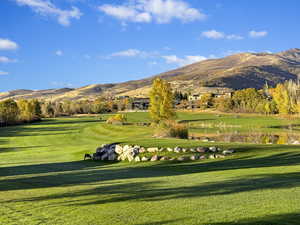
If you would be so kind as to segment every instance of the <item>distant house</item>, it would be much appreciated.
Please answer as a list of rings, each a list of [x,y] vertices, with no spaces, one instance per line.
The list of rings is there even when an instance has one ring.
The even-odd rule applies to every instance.
[[[195,101],[200,100],[203,95],[207,94],[211,94],[213,98],[214,96],[215,98],[224,97],[231,97],[233,92],[233,90],[228,88],[207,88],[204,90],[202,90],[195,94],[192,94],[188,96],[188,100],[191,102]]]
[[[141,110],[147,110],[149,107],[150,103],[150,99],[148,98],[133,98],[132,105],[132,109]]]
[[[189,95],[188,98],[189,101],[195,101],[200,100],[200,99],[202,95],[200,94],[192,94],[194,95]]]

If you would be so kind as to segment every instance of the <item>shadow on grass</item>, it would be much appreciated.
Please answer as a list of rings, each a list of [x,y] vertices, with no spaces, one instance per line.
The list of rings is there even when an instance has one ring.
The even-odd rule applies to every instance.
[[[0,148],[0,155],[1,153],[12,152],[23,151],[28,149],[32,150],[33,149],[39,148],[38,149],[42,148],[47,147],[49,146],[28,146],[26,147],[10,147]]]
[[[300,153],[287,152],[279,154],[257,158],[228,159],[224,160],[204,161],[200,163],[174,163],[168,162],[157,164],[145,163],[138,166],[132,166],[128,164],[126,168],[118,166],[114,167],[109,164],[107,167],[103,167],[105,163],[92,162],[86,161],[33,165],[29,165],[9,167],[2,167],[0,171],[0,176],[3,177],[7,176],[24,175],[32,174],[37,176],[24,177],[8,179],[1,181],[0,191],[19,190],[76,185],[110,181],[149,177],[157,177],[172,176],[205,172],[230,170],[252,168],[294,165],[300,165]],[[299,174],[294,174],[295,184],[298,185],[296,178],[300,180]],[[293,179],[288,178],[285,182],[292,183]],[[243,183],[238,182],[240,186]],[[53,174],[45,174],[47,173],[55,173]],[[259,179],[259,182],[264,181]]]
[[[61,126],[49,127],[41,127],[29,126],[19,125],[21,126],[16,126],[6,127],[0,128],[0,137],[19,137],[26,136],[53,135],[57,135],[74,133],[77,129],[76,127],[65,127]]]
[[[174,199],[189,198],[223,195],[234,194],[258,190],[275,189],[298,187],[300,186],[300,173],[299,173],[273,174],[265,174],[241,177],[235,179],[218,182],[207,182],[192,186],[168,187],[161,187],[165,183],[159,181],[145,182],[109,183],[99,187],[78,191],[68,192],[24,199],[19,199],[14,201],[30,202],[54,200],[60,200],[64,201],[56,204],[71,205],[89,205],[135,201],[158,201]]]
[[[79,121],[79,119],[70,119],[69,121],[69,118],[65,119],[65,121],[63,117],[62,120],[52,119],[44,119],[38,123],[35,124],[38,125],[53,125],[70,124],[77,124],[88,123],[92,123],[99,122],[97,123],[103,122],[106,120],[94,119],[82,119],[82,117]]]

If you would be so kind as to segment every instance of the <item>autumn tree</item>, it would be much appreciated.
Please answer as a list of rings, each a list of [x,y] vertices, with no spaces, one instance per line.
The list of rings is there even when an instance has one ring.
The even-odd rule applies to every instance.
[[[169,83],[159,78],[156,78],[153,82],[151,91],[150,92],[150,107],[149,111],[153,122],[156,124],[160,123],[164,121],[174,119],[176,115],[174,110],[173,107],[173,95],[171,87]]]
[[[0,104],[0,124],[2,124],[7,125],[16,123],[18,120],[19,109],[16,102],[12,99],[6,99],[8,100],[1,101]]]

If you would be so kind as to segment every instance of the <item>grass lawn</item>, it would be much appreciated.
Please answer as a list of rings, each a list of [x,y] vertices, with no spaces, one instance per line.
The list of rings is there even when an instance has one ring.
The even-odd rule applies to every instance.
[[[131,125],[119,126],[106,124],[97,117],[62,118],[46,120],[33,124],[0,128],[0,225],[20,224],[29,225],[37,224],[90,225],[134,224],[138,225],[179,224],[203,224],[220,225],[239,224],[262,225],[291,225],[300,224],[300,147],[296,145],[263,145],[232,143],[202,143],[196,140],[158,139],[152,138],[152,128],[137,125],[133,123],[149,121],[147,113],[128,113],[128,119]],[[210,145],[236,149],[237,153],[224,159],[205,160],[192,162],[160,162],[130,163],[124,162],[112,163],[83,161],[83,153],[94,153],[97,146],[112,142],[138,144],[147,147],[174,147],[178,145],[184,147],[206,146]],[[247,115],[243,116],[225,115],[218,116],[214,114],[202,113],[179,113],[178,120],[189,122],[196,127],[200,123],[223,123],[229,125],[240,125],[241,129],[248,127],[259,130],[269,129],[285,131],[281,126],[300,124],[300,120],[288,120],[275,117],[255,116]]]

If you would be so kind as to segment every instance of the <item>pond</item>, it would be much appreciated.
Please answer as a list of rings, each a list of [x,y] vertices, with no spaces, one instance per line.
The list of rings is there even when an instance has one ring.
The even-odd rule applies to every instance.
[[[222,128],[218,127],[210,128],[194,128],[190,129],[190,139],[194,139],[205,142],[221,142],[228,143],[235,142],[242,143],[265,144],[300,144],[300,138],[299,125],[291,125],[289,126],[282,126],[259,128],[246,128],[238,127]]]
[[[190,137],[192,139],[196,139],[205,142],[222,142],[226,143],[237,142],[243,143],[264,144],[300,144],[300,134],[290,133],[260,133],[256,132],[240,133],[236,132],[238,133],[233,133],[211,134],[201,134],[197,133],[195,134],[191,134]]]

